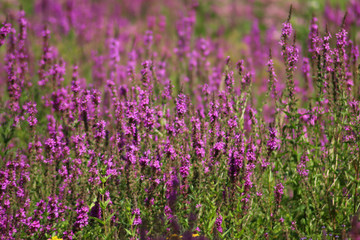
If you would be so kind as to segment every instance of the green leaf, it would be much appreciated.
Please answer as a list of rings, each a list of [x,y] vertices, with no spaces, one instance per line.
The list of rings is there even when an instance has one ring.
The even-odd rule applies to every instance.
[[[231,230],[234,228],[232,227],[230,228],[225,232],[222,234],[221,235],[222,238],[224,238],[230,231]]]
[[[89,218],[94,220],[98,222],[103,225],[105,225],[104,221],[100,219],[90,216],[89,217]]]
[[[216,214],[209,223],[207,228],[209,232],[210,230],[211,232],[211,230],[213,227],[215,223],[217,216],[216,218]]]
[[[117,212],[112,213],[105,221],[105,223],[108,223],[111,219],[116,213]]]
[[[127,229],[124,230],[131,236],[133,236],[133,235],[131,231]]]

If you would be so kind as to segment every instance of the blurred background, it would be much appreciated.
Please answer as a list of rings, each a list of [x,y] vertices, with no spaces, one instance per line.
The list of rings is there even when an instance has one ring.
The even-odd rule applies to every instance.
[[[158,0],[1,0],[0,5],[0,21],[3,22],[7,18],[16,25],[19,9],[24,9],[28,25],[29,59],[39,59],[42,52],[42,32],[45,26],[51,31],[50,46],[55,57],[60,56],[66,63],[67,70],[75,63],[79,65],[81,75],[89,81],[99,78],[108,78],[102,69],[97,69],[103,62],[108,60],[109,53],[115,41],[119,55],[128,57],[119,59],[120,64],[126,65],[131,49],[136,49],[137,55],[142,55],[145,35],[150,29],[153,42],[151,56],[143,56],[136,59],[156,58],[161,59],[165,62],[171,62],[171,57],[176,49],[179,42],[178,38],[187,20],[189,24],[186,34],[191,35],[192,49],[207,48],[214,62],[231,55],[234,62],[240,59],[244,59],[256,73],[257,77],[261,78],[266,72],[266,64],[268,57],[269,49],[272,49],[276,65],[276,57],[281,61],[279,43],[282,25],[286,21],[291,4],[293,8],[291,22],[296,32],[297,45],[301,53],[306,53],[310,23],[313,17],[318,18],[319,30],[322,35],[326,28],[333,33],[337,32],[347,11],[346,25],[352,40],[356,44],[360,31],[355,31],[360,25],[360,3],[355,0],[305,0],[299,1],[275,0],[218,0],[196,1],[186,0],[180,1]],[[4,56],[6,48],[1,48],[0,56]],[[71,71],[65,71],[70,75]]]

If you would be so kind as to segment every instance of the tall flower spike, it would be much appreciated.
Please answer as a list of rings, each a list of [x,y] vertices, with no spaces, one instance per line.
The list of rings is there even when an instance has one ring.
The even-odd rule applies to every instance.
[[[283,28],[282,28],[280,44],[282,46],[286,46],[289,38],[292,33],[293,29],[291,23],[287,21],[288,22],[283,23]]]
[[[345,54],[345,47],[348,43],[347,38],[348,33],[343,27],[337,34],[336,32],[337,44],[336,42],[337,47],[342,55],[343,57]]]
[[[277,80],[277,76],[275,72],[274,65],[271,53],[271,50],[269,50],[269,60],[267,64],[268,66],[268,70],[267,70],[269,74],[268,87],[268,92],[271,93],[271,97],[275,99],[277,95],[276,86]]]
[[[37,111],[36,107],[36,103],[28,102],[23,107],[23,108],[29,115],[27,119],[28,122],[31,128],[37,124],[37,120],[36,115],[38,111]]]
[[[310,66],[309,59],[304,57],[303,59],[302,70],[305,80],[305,95],[306,93],[310,87],[311,82],[310,79],[311,81],[310,70]]]
[[[270,127],[269,130],[269,139],[267,143],[268,154],[270,155],[270,154],[278,148],[278,141],[279,141],[276,136],[277,135],[277,131],[276,128],[272,127]]]
[[[74,229],[81,229],[86,226],[88,225],[88,216],[89,208],[85,205],[83,200],[78,200],[76,204],[77,209],[76,210],[77,216],[76,220],[74,224]]]
[[[19,13],[19,29],[20,27],[18,46],[18,56],[20,68],[19,69],[19,78],[21,86],[23,86],[25,81],[25,75],[28,70],[28,65],[27,58],[28,58],[27,54],[25,50],[25,42],[27,38],[27,21],[25,17],[25,13],[22,9]]]
[[[274,188],[275,189],[274,191],[275,197],[275,201],[277,205],[280,205],[282,198],[282,197],[284,193],[284,185],[283,187],[282,183],[278,183]]]
[[[219,213],[218,216],[215,221],[216,228],[219,233],[222,233],[223,231],[221,224],[222,225],[223,218]]]
[[[39,66],[38,75],[39,73],[39,80],[38,84],[41,86],[44,86],[47,82],[48,81],[46,78],[46,68],[48,64],[49,58],[49,45],[50,31],[49,31],[46,26],[42,32],[43,42],[43,51]]]
[[[293,72],[297,67],[296,66],[297,63],[299,59],[299,50],[296,46],[296,34],[294,34],[293,43],[291,46],[287,47],[287,55],[289,67],[289,70]]]
[[[177,100],[176,98],[176,106],[177,112],[179,116],[184,116],[182,115],[186,114],[188,108],[187,105],[187,98],[185,94],[181,93],[178,96]]]
[[[321,39],[319,35],[318,24],[317,25],[318,19],[315,17],[313,17],[311,21],[310,30],[308,38],[308,48],[310,53],[312,53],[312,58],[316,58],[316,55],[320,54]]]

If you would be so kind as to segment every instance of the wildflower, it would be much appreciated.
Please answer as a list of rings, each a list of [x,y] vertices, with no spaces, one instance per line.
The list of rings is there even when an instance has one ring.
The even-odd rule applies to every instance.
[[[217,100],[214,104],[214,102],[210,102],[210,109],[208,115],[210,118],[210,122],[212,122],[212,123],[216,121],[217,118],[218,120],[219,114],[219,104]]]
[[[229,151],[229,161],[228,163],[229,167],[228,174],[232,182],[235,182],[235,180],[238,175],[243,164],[243,157],[239,152],[232,148]]]
[[[272,59],[270,54],[270,58],[267,64],[268,66],[268,70],[267,70],[269,74],[268,87],[268,91],[271,92],[271,97],[274,98],[277,96],[276,87],[277,80],[277,76],[275,72],[273,60]]]
[[[190,49],[190,42],[193,31],[194,23],[194,21],[191,16],[187,17],[185,15],[182,19],[177,22],[176,26],[178,37],[178,41],[177,46],[174,50],[174,51],[178,56],[181,60],[183,58]]]
[[[291,23],[287,21],[288,22],[283,23],[283,26],[281,36],[280,44],[281,46],[285,46],[287,44],[287,40],[288,40],[293,30]]]
[[[188,153],[187,155],[182,157],[181,160],[180,175],[185,179],[188,175],[189,177],[190,165],[191,167],[190,160],[190,156]]]
[[[223,219],[224,218],[220,215],[219,214],[215,221],[215,224],[217,229],[221,234],[223,231],[222,226],[221,226]]]
[[[276,150],[278,148],[278,144],[279,140],[276,138],[277,132],[276,128],[270,127],[269,130],[269,139],[267,143],[268,153],[269,154]]]
[[[299,59],[299,50],[296,46],[292,45],[293,46],[289,46],[286,48],[287,52],[289,68],[289,71],[294,71],[296,69],[296,65]]]
[[[314,53],[318,54],[320,53],[320,49],[321,39],[319,36],[319,32],[317,23],[318,21],[319,20],[315,17],[313,17],[311,21],[310,30],[308,38],[308,45],[309,51],[310,53]],[[314,58],[317,56],[314,54],[313,57]]]
[[[144,36],[144,42],[145,46],[146,46],[150,47],[153,41],[153,32],[149,30],[147,31],[146,32]]]
[[[179,116],[183,116],[187,111],[187,99],[186,95],[185,95],[181,93],[182,94],[179,94],[177,99],[176,100],[176,106],[177,112]]]
[[[23,107],[23,108],[29,115],[27,119],[28,122],[31,127],[35,126],[37,123],[37,118],[35,117],[38,111],[37,111],[36,107],[36,103],[31,102],[27,102]]]
[[[64,240],[62,238],[58,238],[57,236],[54,236],[50,239],[47,240]]]
[[[341,29],[338,33],[336,33],[337,42],[336,44],[338,48],[343,50],[344,51],[345,51],[344,48],[347,44],[348,43],[347,41],[347,37],[348,33],[345,29]]]
[[[13,30],[10,23],[3,23],[2,27],[0,29],[0,47],[4,44],[5,40],[5,37]]]
[[[97,140],[104,139],[106,134],[105,128],[106,126],[106,122],[104,120],[100,120],[102,121],[97,122],[95,126],[95,133],[94,135]]]
[[[78,200],[76,204],[76,212],[77,214],[76,221],[74,224],[74,228],[76,229],[80,229],[88,225],[88,215],[89,209],[85,204],[83,200]]]
[[[282,183],[277,184],[274,188],[275,188],[274,192],[275,196],[275,200],[278,205],[280,204],[282,197],[284,193],[284,185],[283,187]]]
[[[225,83],[227,88],[230,93],[232,92],[232,90],[234,83],[234,78],[233,73],[234,75],[233,71],[230,71],[227,75],[226,73],[225,79]]]
[[[310,171],[306,169],[306,164],[309,160],[308,156],[307,155],[303,155],[301,158],[301,162],[298,164],[297,168],[297,172],[298,172],[300,176],[305,177],[307,177],[309,172]]]
[[[141,212],[140,213],[140,209],[137,208],[133,210],[132,213],[134,216],[135,214],[135,218],[133,222],[133,226],[136,226],[142,224],[142,220],[140,216]]]

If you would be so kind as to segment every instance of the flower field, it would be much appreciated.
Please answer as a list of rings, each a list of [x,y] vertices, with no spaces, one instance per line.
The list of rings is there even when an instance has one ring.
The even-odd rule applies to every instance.
[[[359,52],[360,30],[360,2],[356,0],[344,1],[278,1],[256,0],[248,1],[218,0],[198,1],[186,0],[2,0],[0,7],[0,239],[8,240],[15,239],[121,239],[142,240],[159,239],[360,239],[360,65]]]

